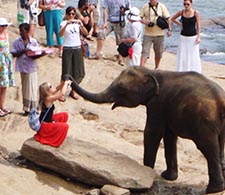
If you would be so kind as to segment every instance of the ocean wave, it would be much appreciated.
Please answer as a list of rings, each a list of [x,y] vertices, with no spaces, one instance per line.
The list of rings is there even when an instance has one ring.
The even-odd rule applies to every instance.
[[[224,32],[219,33],[219,32],[216,33],[212,32],[214,33],[206,32],[202,32],[200,35],[201,37],[206,38],[210,38],[211,39],[212,38],[217,40],[220,39],[225,39],[225,35]]]
[[[225,56],[225,52],[212,52],[207,51],[201,55],[215,56]]]

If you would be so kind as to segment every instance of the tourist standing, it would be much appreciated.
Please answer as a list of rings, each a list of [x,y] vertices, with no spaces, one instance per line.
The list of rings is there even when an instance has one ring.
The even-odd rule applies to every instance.
[[[84,26],[87,30],[88,32],[88,36],[84,35],[85,38],[91,41],[93,41],[92,34],[92,29],[94,24],[93,17],[93,12],[95,8],[94,4],[91,4],[87,1],[89,0],[79,0],[78,4],[78,8],[76,10],[76,19],[80,19],[82,22]]]
[[[63,41],[62,36],[61,38],[59,34],[60,30],[60,24],[62,21],[62,14],[63,10],[62,9],[65,5],[65,1],[63,0],[39,0],[39,8],[43,10],[44,10],[44,17],[46,33],[47,42],[47,46],[52,48],[55,44],[54,43],[54,32],[57,40],[58,52],[59,57],[62,57],[62,45]],[[53,53],[49,55],[51,56],[49,57],[54,57],[54,53]]]
[[[29,23],[30,25],[30,31],[29,33],[31,37],[34,37],[34,35],[38,21],[38,0],[28,0],[30,1],[22,0],[18,0],[17,3],[17,11],[18,11],[17,15],[18,25],[19,25],[23,23]]]
[[[116,45],[119,45],[124,34],[125,26],[124,22],[125,11],[129,9],[130,7],[130,0],[104,0],[103,5],[103,24],[99,29],[99,31],[97,37],[97,46],[95,54],[93,57],[95,59],[99,59],[101,55],[102,50],[104,41],[109,34],[114,31],[116,41]],[[119,53],[118,58],[118,63],[122,65],[122,57]]]
[[[8,38],[7,27],[10,25],[5,18],[0,18],[0,117],[3,117],[12,112],[9,109],[5,108],[5,103],[7,87],[11,86],[15,86],[15,82],[14,78],[12,61],[12,57],[10,53],[10,46]]]
[[[201,64],[199,48],[200,40],[201,25],[200,24],[200,15],[198,11],[192,8],[192,0],[185,0],[183,1],[184,9],[177,12],[171,19],[174,23],[181,27],[180,39],[177,52],[176,59],[176,70],[179,71],[195,71],[201,73]]]
[[[172,35],[171,24],[170,15],[168,10],[166,6],[157,0],[151,0],[142,7],[140,15],[143,20],[140,21],[144,24],[145,24],[145,30],[143,38],[143,46],[141,60],[141,66],[145,66],[146,61],[149,59],[150,51],[150,49],[153,43],[153,48],[155,56],[155,69],[158,69],[162,56],[164,48],[164,30],[159,27],[156,23],[158,16],[162,16],[167,19],[168,23],[167,35],[168,37]],[[156,10],[158,15],[157,16],[154,10]]]
[[[60,29],[60,34],[64,39],[63,43],[62,64],[62,79],[65,74],[69,74],[75,79],[77,83],[81,82],[85,75],[85,70],[84,63],[81,46],[80,33],[81,32],[85,35],[89,34],[88,33],[82,22],[78,19],[75,19],[76,15],[76,10],[74,7],[70,6],[66,8],[66,20],[62,21]],[[78,99],[78,95],[74,92],[76,91],[71,90],[70,96],[75,99]]]
[[[129,12],[127,16],[127,18],[129,22],[126,26],[124,37],[121,41],[127,44],[132,45],[132,51],[133,51],[125,60],[127,66],[140,66],[141,53],[142,49],[142,24],[140,21],[141,19],[139,15],[140,13],[139,9],[135,7],[132,7]]]

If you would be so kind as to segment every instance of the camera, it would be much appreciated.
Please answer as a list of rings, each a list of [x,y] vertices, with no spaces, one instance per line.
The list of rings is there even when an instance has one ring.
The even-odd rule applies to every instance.
[[[29,1],[27,0],[20,0],[20,4],[21,8],[29,10],[30,6]]]
[[[148,27],[153,27],[154,25],[154,23],[153,22],[149,22]]]
[[[74,20],[70,23],[74,24],[78,24],[78,21]]]
[[[122,6],[120,6],[120,12],[125,15],[125,11],[129,10],[129,8]]]

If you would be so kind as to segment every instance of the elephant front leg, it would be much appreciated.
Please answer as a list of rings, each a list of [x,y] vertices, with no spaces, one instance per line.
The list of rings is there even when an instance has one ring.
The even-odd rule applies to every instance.
[[[167,168],[164,172],[162,172],[161,176],[165,179],[169,180],[173,180],[177,179],[178,175],[177,155],[177,136],[172,133],[169,129],[166,129],[164,137],[165,156],[166,160]]]
[[[144,134],[144,165],[148,166],[152,168],[154,168],[157,152],[162,136],[159,135],[157,131],[153,132],[149,131],[150,130],[145,129]]]

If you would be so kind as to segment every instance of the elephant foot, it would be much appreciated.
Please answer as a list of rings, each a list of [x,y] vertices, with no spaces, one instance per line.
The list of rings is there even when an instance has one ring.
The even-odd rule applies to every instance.
[[[169,180],[176,180],[178,176],[178,175],[177,171],[173,171],[165,170],[165,171],[161,173],[161,175],[164,179]]]
[[[209,184],[207,187],[206,192],[206,194],[215,193],[222,192],[224,189],[224,185],[222,182],[220,185],[216,184],[218,185],[213,184]]]

